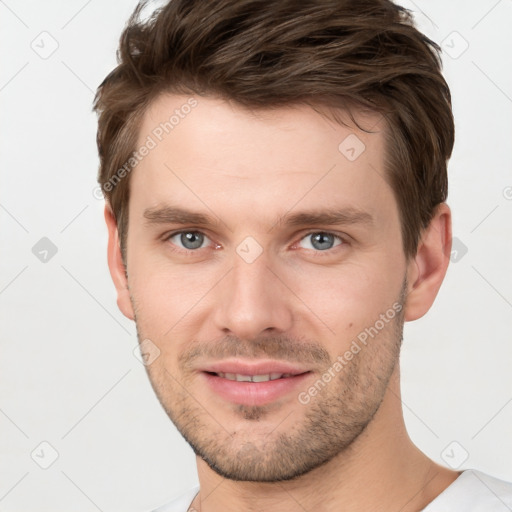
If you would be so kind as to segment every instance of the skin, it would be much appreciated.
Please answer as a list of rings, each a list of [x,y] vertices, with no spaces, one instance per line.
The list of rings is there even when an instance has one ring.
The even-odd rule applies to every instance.
[[[126,270],[122,261],[116,224],[108,204],[104,212],[109,232],[108,262],[122,313],[136,322],[139,341],[149,339],[161,353],[146,369],[163,408],[195,450],[201,491],[192,508],[206,512],[239,510],[292,511],[419,511],[460,475],[434,463],[412,444],[405,428],[400,399],[399,357],[403,323],[422,317],[432,305],[446,272],[451,246],[451,214],[448,205],[442,203],[422,236],[415,257],[407,259],[403,253],[399,214],[393,192],[384,178],[384,121],[374,114],[358,112],[358,120],[374,133],[334,123],[306,104],[255,112],[214,97],[197,97],[198,104],[131,172]],[[235,357],[242,361],[267,360],[293,361],[310,371],[298,388],[265,405],[235,404],[213,392],[200,370],[210,362]],[[399,304],[399,310],[340,371],[333,372],[332,379],[305,404],[298,400],[298,392],[307,392],[363,332]],[[157,125],[188,100],[187,96],[166,94],[155,100],[143,119],[139,139],[141,146]],[[368,213],[372,222],[313,222],[305,218],[290,226],[286,219],[293,213],[324,213],[337,208]],[[168,205],[212,217],[207,224],[176,219],[150,223],[143,213]],[[351,162],[337,148],[352,133],[366,145],[359,157]],[[199,232],[207,237],[199,249],[184,248],[178,231]],[[250,263],[236,251],[247,237],[253,237],[248,253],[259,256]],[[312,233],[333,233],[323,251],[313,244]]]

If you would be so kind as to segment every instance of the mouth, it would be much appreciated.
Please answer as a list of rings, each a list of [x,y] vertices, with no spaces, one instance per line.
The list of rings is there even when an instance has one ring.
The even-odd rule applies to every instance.
[[[249,405],[265,405],[291,396],[295,399],[294,391],[298,392],[300,384],[313,372],[307,369],[276,361],[250,362],[233,361],[225,362],[211,365],[203,369],[200,373],[210,391],[215,395],[223,400],[234,404]]]
[[[232,373],[224,373],[222,372],[214,373],[212,371],[211,375],[215,375],[221,378],[233,381],[242,382],[266,382],[284,378],[288,378],[294,376],[293,374],[289,373],[274,373],[254,375],[247,375]]]

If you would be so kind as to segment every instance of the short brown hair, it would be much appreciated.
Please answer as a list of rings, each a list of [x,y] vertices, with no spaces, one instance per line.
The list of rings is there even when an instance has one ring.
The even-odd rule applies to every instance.
[[[416,29],[409,11],[386,0],[172,0],[144,21],[140,18],[147,1],[139,2],[122,33],[117,54],[118,65],[99,86],[94,101],[94,109],[98,115],[97,142],[100,160],[98,180],[117,221],[124,262],[128,221],[129,178],[113,181],[129,159],[134,152],[143,115],[153,100],[162,93],[192,94],[230,99],[247,108],[272,108],[301,103],[323,106],[331,109],[358,106],[384,115],[386,120],[386,178],[394,192],[400,215],[404,251],[407,257],[415,256],[422,229],[428,226],[437,205],[447,199],[447,164],[454,142],[454,126],[449,88],[441,73],[440,47]]]

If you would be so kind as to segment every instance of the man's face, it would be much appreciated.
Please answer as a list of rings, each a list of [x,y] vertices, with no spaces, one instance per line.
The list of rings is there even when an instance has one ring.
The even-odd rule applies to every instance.
[[[402,329],[407,265],[403,252],[399,216],[393,193],[384,178],[384,124],[377,115],[359,115],[359,121],[374,134],[332,123],[306,105],[253,113],[217,99],[197,97],[197,107],[184,109],[187,96],[168,95],[158,98],[144,117],[138,148],[152,138],[157,144],[132,172],[127,245],[127,269],[131,306],[124,304],[126,315],[132,305],[140,342],[149,338],[161,353],[147,368],[151,383],[166,412],[197,453],[219,474],[237,480],[271,481],[299,476],[343,453],[367,426],[381,403],[399,355]],[[168,134],[157,128],[178,109],[182,114]]]

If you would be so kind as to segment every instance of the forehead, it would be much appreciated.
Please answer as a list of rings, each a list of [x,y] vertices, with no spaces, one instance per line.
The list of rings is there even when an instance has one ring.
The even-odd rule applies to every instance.
[[[258,140],[271,142],[278,131],[281,139],[285,139],[287,134],[291,137],[297,138],[302,137],[306,145],[296,148],[297,154],[316,146],[320,140],[325,143],[336,143],[343,134],[353,134],[360,138],[369,140],[369,132],[376,136],[372,137],[372,149],[379,150],[386,124],[382,115],[378,113],[351,107],[349,112],[341,108],[331,108],[324,105],[315,105],[300,103],[278,107],[266,107],[250,108],[230,100],[226,100],[213,96],[204,97],[196,95],[160,94],[150,105],[143,116],[139,132],[138,145],[142,145],[146,137],[150,136],[159,144],[169,139],[176,139],[180,133],[186,134],[187,127],[192,128],[201,139],[197,143],[204,142],[214,134],[218,140],[223,138],[224,142],[245,140],[251,145],[247,136],[256,143]],[[335,144],[330,144],[336,153],[344,149]],[[346,154],[349,159],[355,155]],[[342,121],[336,123],[333,118]],[[329,131],[331,136],[326,140]]]
[[[392,193],[384,177],[384,121],[379,114],[352,110],[358,124],[367,131],[360,130],[353,122],[347,112],[338,109],[335,114],[347,124],[338,123],[324,115],[327,110],[304,104],[275,108],[249,109],[229,101],[210,97],[165,94],[157,98],[150,106],[142,118],[137,147],[152,146],[132,174],[132,198],[146,208],[157,205],[171,198],[175,202],[189,202],[204,211],[206,200],[218,203],[237,205],[241,215],[252,206],[260,212],[279,203],[284,211],[300,201],[302,206],[338,206],[340,202],[347,206],[363,202],[373,211],[376,200]]]

